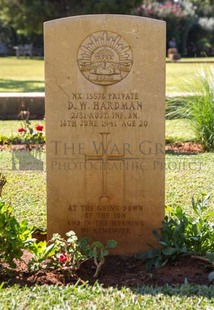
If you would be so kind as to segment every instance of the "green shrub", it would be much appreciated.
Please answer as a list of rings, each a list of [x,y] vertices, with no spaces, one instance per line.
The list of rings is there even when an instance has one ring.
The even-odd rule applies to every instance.
[[[43,268],[48,269],[54,269],[63,272],[67,274],[67,276],[74,274],[78,269],[81,262],[90,258],[93,258],[96,269],[93,277],[97,278],[101,268],[105,261],[105,257],[109,254],[108,248],[113,248],[117,245],[116,241],[112,240],[107,241],[107,245],[105,247],[100,241],[90,242],[90,238],[83,238],[79,240],[78,239],[74,231],[70,231],[66,233],[65,238],[56,232],[48,243],[45,241],[37,243],[32,243],[29,248],[29,251],[33,254],[32,258],[29,262],[28,266],[31,271],[36,271]]]
[[[116,247],[116,241],[112,240],[107,241],[107,245],[105,247],[100,241],[90,242],[89,238],[78,239],[74,231],[67,232],[65,238],[60,236],[59,234],[54,234],[52,238],[49,242],[43,241],[38,242],[32,235],[34,228],[29,226],[27,220],[23,220],[20,224],[12,214],[12,207],[1,200],[0,201],[0,272],[7,270],[7,265],[15,269],[16,265],[13,259],[21,260],[24,248],[31,253],[32,257],[28,263],[29,271],[34,272],[44,268],[45,269],[55,269],[59,271],[66,272],[68,276],[71,275],[77,271],[81,262],[93,257],[96,268],[94,277],[98,277],[99,272],[105,260],[105,256],[109,254],[108,248],[112,248]]]
[[[208,207],[209,195],[200,194],[202,195],[196,199],[192,197],[192,205],[193,215],[186,214],[179,205],[176,209],[170,208],[167,209],[169,215],[165,217],[160,233],[156,231],[154,233],[161,247],[160,249],[153,249],[145,253],[139,253],[136,257],[147,260],[147,266],[150,270],[152,267],[159,268],[166,264],[170,260],[174,259],[181,255],[195,255],[206,256],[208,252],[209,254],[214,253],[214,222],[211,221],[214,215],[214,211],[209,211]]]
[[[31,237],[32,229],[24,219],[20,224],[12,214],[12,207],[4,202],[5,201],[0,200],[0,270],[4,268],[2,264],[7,263],[11,267],[15,267],[14,259],[20,259],[23,253],[23,249],[27,247],[33,240]]]
[[[79,242],[80,251],[87,257],[89,258],[93,258],[95,266],[96,266],[96,270],[93,276],[95,278],[97,278],[101,269],[102,266],[105,262],[105,257],[110,254],[109,253],[108,248],[111,249],[115,248],[117,246],[117,242],[114,240],[108,240],[106,246],[102,243],[99,241],[90,242],[90,238],[86,237],[87,238],[82,238]]]
[[[194,84],[186,82],[186,90],[188,93],[192,93],[195,95],[184,97],[183,96],[181,102],[176,98],[168,100],[166,117],[170,119],[175,118],[188,118],[192,121],[192,125],[195,131],[197,138],[204,146],[206,150],[213,151],[214,149],[214,70],[211,66],[209,68],[199,71],[198,77],[195,79]]]
[[[180,96],[178,97],[170,97],[166,99],[166,118],[167,120],[178,119],[183,119],[187,117],[186,113],[185,112],[185,108],[187,97],[188,96]]]

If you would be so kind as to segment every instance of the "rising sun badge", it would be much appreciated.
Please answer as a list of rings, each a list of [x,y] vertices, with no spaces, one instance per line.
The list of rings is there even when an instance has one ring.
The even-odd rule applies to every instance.
[[[88,36],[82,43],[78,51],[78,65],[81,72],[86,79],[93,83],[101,85],[109,85],[114,84],[122,80],[127,76],[131,69],[133,60],[131,47],[123,37],[119,34],[107,31],[100,32],[96,32]]]

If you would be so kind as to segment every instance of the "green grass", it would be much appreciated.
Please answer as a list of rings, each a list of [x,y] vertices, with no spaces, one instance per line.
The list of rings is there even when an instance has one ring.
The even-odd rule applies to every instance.
[[[182,63],[190,63],[188,62],[192,63],[199,62],[199,63],[214,62],[214,57],[198,57],[200,58],[194,57],[190,57],[192,58],[182,58],[177,62]],[[167,64],[169,61],[171,64],[171,61],[168,57],[166,60]]]
[[[14,57],[0,57],[0,92],[37,92],[44,91],[44,61],[40,59],[18,59]]]
[[[44,91],[44,61],[40,59],[18,59],[14,57],[0,57],[0,92],[31,92]],[[178,92],[183,89],[185,90],[184,80],[188,79],[192,80],[197,72],[199,66],[205,67],[208,65],[206,63],[198,65],[194,63],[186,63],[184,58],[184,63],[166,63],[166,92]],[[198,62],[202,60],[202,58],[198,58]],[[207,66],[214,66],[214,64],[210,64]],[[197,59],[195,58],[191,60],[197,61]],[[207,58],[210,59],[214,60],[214,58]],[[207,60],[204,58],[204,62]],[[186,58],[186,62],[189,60]]]
[[[142,310],[140,309],[151,310],[156,309],[160,310],[187,309],[204,310],[213,309],[214,305],[214,287],[196,286],[183,285],[179,288],[172,288],[168,286],[161,288],[142,287],[136,290],[132,290],[127,288],[117,289],[110,288],[106,289],[97,284],[92,287],[86,284],[79,286],[69,286],[65,287],[51,286],[35,286],[31,288],[24,287],[20,288],[16,286],[6,289],[0,289],[1,296],[0,305],[1,309],[12,309],[16,310],[29,309],[36,309],[45,310],[49,309],[58,310],[56,309],[64,310],[77,309],[79,310],[87,308],[91,310]]]
[[[166,140],[169,141],[175,142],[186,141],[194,141],[196,140],[196,136],[190,120],[186,119],[174,119],[172,120],[166,120]]]
[[[166,179],[165,184],[166,188],[165,193],[165,202],[167,206],[175,207],[177,205],[181,206],[186,212],[190,213],[192,212],[191,203],[192,196],[202,193],[211,193],[210,208],[213,208],[214,200],[214,185],[212,181],[214,173],[214,153],[203,153],[205,154],[191,155],[166,155]]]
[[[168,93],[185,92],[187,91],[186,82],[193,83],[195,79],[198,74],[198,70],[203,69],[201,68],[205,69],[210,67],[214,67],[214,62],[213,64],[209,64],[203,63],[205,64],[187,63],[182,63],[176,62],[178,63],[167,63],[166,66],[166,92]]]
[[[46,184],[45,161],[45,156],[44,152],[34,150],[31,153],[23,151],[11,152],[9,150],[4,152],[0,152],[1,171],[3,171],[7,179],[7,181],[3,195],[3,199],[12,204],[14,213],[20,221],[25,218],[32,224],[38,227],[42,228],[46,227]]]

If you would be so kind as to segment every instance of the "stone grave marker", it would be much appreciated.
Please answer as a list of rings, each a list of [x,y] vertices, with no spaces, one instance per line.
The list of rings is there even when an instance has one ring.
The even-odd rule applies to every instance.
[[[88,236],[103,243],[111,239],[117,240],[118,246],[112,253],[128,255],[148,249],[148,243],[156,244],[151,230],[160,228],[164,215],[164,192],[165,98],[165,22],[139,17],[120,15],[92,15],[63,18],[45,23],[45,65],[47,160],[47,223],[49,239],[55,232],[63,234],[73,229],[79,237]]]

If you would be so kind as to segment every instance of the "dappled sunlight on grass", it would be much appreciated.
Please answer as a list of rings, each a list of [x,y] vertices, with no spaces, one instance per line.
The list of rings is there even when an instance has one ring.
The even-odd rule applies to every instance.
[[[174,120],[166,120],[166,139],[168,140],[172,140],[176,142],[179,141],[194,141],[196,140],[196,136],[195,134],[190,120],[186,119],[176,119]]]
[[[214,173],[214,153],[203,153],[205,154],[191,155],[166,155],[166,205],[174,207],[177,205],[181,206],[185,210],[191,213],[191,201],[192,197],[196,194],[203,193],[211,193],[210,205],[212,206],[214,202],[214,185],[212,181]]]
[[[181,92],[185,92],[187,91],[186,86],[186,81],[193,82],[198,75],[198,71],[200,68],[204,68],[214,67],[214,62],[213,64],[209,64],[203,63],[205,64],[187,63],[182,63],[176,62],[178,63],[172,63],[166,64],[166,92],[168,93]]]
[[[0,79],[0,92],[43,92],[44,90],[44,83],[43,81],[35,80],[11,80]]]
[[[22,58],[18,59],[15,57],[0,57],[0,92],[33,92],[44,91],[44,60],[40,59],[36,59]]]

